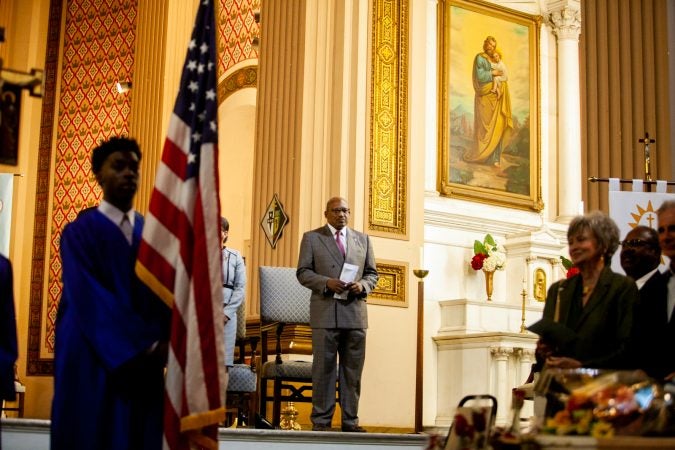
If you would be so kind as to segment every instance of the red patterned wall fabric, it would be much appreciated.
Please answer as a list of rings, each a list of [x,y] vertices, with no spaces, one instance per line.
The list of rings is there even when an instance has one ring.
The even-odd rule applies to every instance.
[[[58,97],[57,135],[55,148],[54,177],[51,220],[51,229],[45,345],[48,351],[53,352],[54,340],[54,322],[61,291],[61,263],[59,255],[59,243],[61,232],[65,224],[73,220],[79,211],[100,201],[101,191],[91,173],[90,153],[93,147],[102,140],[114,135],[128,134],[131,93],[121,94],[116,91],[116,81],[131,80],[133,72],[137,6],[137,0],[80,0],[67,2],[60,90]]]
[[[220,10],[218,16],[218,43],[219,75],[223,74],[230,68],[241,61],[258,58],[258,50],[252,46],[253,36],[259,36],[259,24],[255,21],[254,12],[260,10],[260,0],[220,0]]]
[[[91,173],[90,151],[100,141],[113,135],[128,134],[130,108],[132,91],[120,95],[115,88],[116,81],[132,80],[133,74],[138,0],[63,0],[67,5],[65,11],[64,42],[60,73],[60,89],[55,98],[58,112],[55,122],[56,140],[54,155],[52,210],[47,213],[46,224],[51,233],[45,254],[48,260],[45,328],[40,331],[39,318],[31,327],[32,332],[38,332],[37,341],[31,345],[33,369],[31,373],[48,374],[51,368],[38,366],[40,342],[48,353],[54,353],[54,323],[61,290],[61,265],[58,245],[63,227],[75,218],[78,212],[87,207],[97,205],[102,194]],[[219,68],[221,75],[239,62],[258,58],[258,51],[252,44],[253,38],[259,36],[259,24],[255,22],[254,13],[260,9],[260,0],[220,0],[218,21],[219,43]],[[36,296],[35,310],[41,312],[39,304],[41,294]]]

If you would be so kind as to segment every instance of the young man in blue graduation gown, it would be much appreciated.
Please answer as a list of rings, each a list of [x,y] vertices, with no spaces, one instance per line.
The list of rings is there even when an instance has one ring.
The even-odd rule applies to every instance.
[[[132,203],[137,187],[141,154],[137,143],[133,139],[113,137],[94,149],[92,155],[92,170],[104,193],[100,206],[82,212],[75,220],[64,228],[60,241],[62,264],[63,290],[56,319],[54,393],[52,412],[51,449],[160,449],[162,445],[163,400],[164,396],[163,377],[171,311],[135,276],[134,267],[143,224],[143,217],[132,209]]]

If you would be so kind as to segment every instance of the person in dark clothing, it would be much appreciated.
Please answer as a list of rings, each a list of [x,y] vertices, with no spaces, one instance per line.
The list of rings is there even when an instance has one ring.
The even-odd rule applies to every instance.
[[[638,292],[634,280],[611,271],[609,263],[619,244],[619,230],[613,220],[601,212],[593,212],[586,215],[575,217],[570,223],[567,235],[571,260],[580,272],[570,278],[558,281],[549,288],[543,314],[543,321],[529,328],[541,335],[536,354],[549,368],[569,368],[587,367],[600,368],[621,368],[627,364],[633,327],[634,310],[638,300]]]

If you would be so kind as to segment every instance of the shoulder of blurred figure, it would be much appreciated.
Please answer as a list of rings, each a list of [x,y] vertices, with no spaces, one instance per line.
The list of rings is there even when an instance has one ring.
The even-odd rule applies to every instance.
[[[229,253],[230,255],[237,256],[241,256],[241,253],[237,250],[227,247],[222,251],[225,253]]]

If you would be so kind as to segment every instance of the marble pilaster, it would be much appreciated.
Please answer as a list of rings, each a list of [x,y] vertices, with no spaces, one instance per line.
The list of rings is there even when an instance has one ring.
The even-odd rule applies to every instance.
[[[580,170],[581,158],[580,90],[579,45],[579,39],[581,24],[580,2],[576,0],[557,0],[548,3],[547,23],[551,28],[557,39],[558,114],[558,173],[559,185],[564,185],[565,189],[559,191],[557,220],[565,222],[580,213],[582,179]]]

